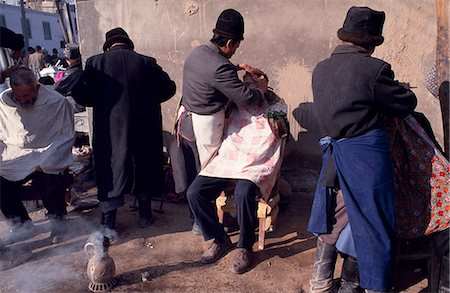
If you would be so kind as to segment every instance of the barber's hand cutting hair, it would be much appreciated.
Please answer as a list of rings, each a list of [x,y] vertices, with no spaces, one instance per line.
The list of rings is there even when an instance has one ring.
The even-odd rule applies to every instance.
[[[238,64],[237,66],[238,70],[245,70],[247,74],[248,73],[252,74],[254,78],[255,77],[259,78],[258,79],[252,78],[255,82],[256,87],[264,93],[266,93],[268,89],[268,80],[266,75],[261,69],[252,67],[252,66],[245,64]]]

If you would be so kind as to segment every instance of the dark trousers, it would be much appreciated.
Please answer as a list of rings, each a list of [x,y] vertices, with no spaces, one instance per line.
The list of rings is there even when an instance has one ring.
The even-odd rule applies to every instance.
[[[221,192],[230,181],[230,179],[226,179],[202,176],[198,176],[190,186],[187,193],[188,201],[196,221],[201,227],[205,241],[214,238],[221,238],[225,236],[225,232],[223,226],[219,223],[215,203],[215,199],[219,196]],[[237,219],[240,230],[240,237],[236,247],[242,248],[251,249],[255,241],[255,229],[257,208],[257,204],[255,198],[255,193],[257,186],[252,182],[248,180],[236,180],[236,186],[234,191],[234,195],[236,203],[237,215]]]
[[[8,219],[15,221],[20,220],[21,223],[30,220],[28,213],[22,202],[21,194],[23,193],[23,184],[31,179],[32,181],[32,189],[41,196],[44,206],[48,211],[49,215],[57,217],[63,216],[66,214],[65,191],[67,184],[65,177],[62,175],[47,174],[40,172],[34,172],[25,179],[18,181],[9,181],[2,177],[0,177],[0,208],[4,216]]]
[[[187,186],[189,187],[195,179],[199,172],[201,167],[197,147],[195,141],[190,141],[180,136],[180,145],[183,155],[184,159],[186,176],[187,182]],[[190,218],[194,220],[194,216],[189,206]]]

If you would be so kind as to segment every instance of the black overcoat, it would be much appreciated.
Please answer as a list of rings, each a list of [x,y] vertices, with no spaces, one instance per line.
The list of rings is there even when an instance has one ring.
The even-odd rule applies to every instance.
[[[78,82],[72,90],[73,97],[81,105],[93,107],[94,133],[93,137],[94,157],[99,200],[105,200],[123,195],[130,192],[154,195],[159,195],[164,192],[162,140],[162,126],[161,103],[169,99],[175,94],[176,86],[167,73],[163,71],[154,58],[141,55],[125,46],[113,46],[109,51],[89,58],[86,62],[85,68]]]

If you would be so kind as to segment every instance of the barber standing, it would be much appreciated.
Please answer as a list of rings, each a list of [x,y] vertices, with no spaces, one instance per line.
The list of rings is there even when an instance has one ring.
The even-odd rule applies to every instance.
[[[231,101],[241,106],[256,104],[262,101],[264,94],[267,90],[267,81],[262,77],[257,88],[249,88],[239,79],[237,71],[243,69],[248,72],[263,74],[260,70],[245,64],[234,65],[229,60],[235,53],[244,37],[244,20],[241,14],[233,9],[226,9],[219,16],[213,30],[214,34],[209,44],[195,47],[186,60],[184,66],[182,104],[187,111],[191,112],[193,127],[201,168],[205,166],[213,154],[221,144],[223,132],[225,113],[224,109],[228,102]]]

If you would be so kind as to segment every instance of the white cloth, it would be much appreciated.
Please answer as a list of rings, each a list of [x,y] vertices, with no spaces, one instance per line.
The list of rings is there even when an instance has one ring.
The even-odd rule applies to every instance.
[[[0,94],[0,176],[10,181],[18,181],[23,179],[40,168],[47,174],[60,174],[73,163],[72,150],[75,135],[74,126],[73,110],[69,102],[59,93],[41,84],[38,93],[38,97],[32,108],[26,109],[17,104],[13,98],[11,89],[6,90]]]
[[[209,115],[201,115],[192,113],[192,118],[193,128],[201,166],[202,170],[207,164],[219,148],[222,142],[225,119],[225,110],[220,111]]]

